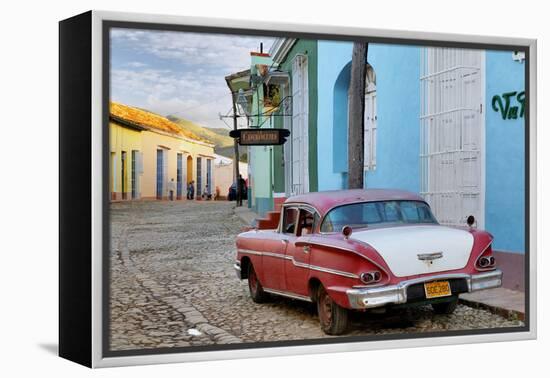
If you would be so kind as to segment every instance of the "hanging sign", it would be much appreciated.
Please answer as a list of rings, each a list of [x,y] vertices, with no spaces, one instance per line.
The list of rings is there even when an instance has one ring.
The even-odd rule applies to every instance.
[[[290,135],[290,131],[286,129],[270,129],[250,128],[248,129],[239,129],[230,131],[230,136],[238,140],[239,145],[248,146],[276,145],[280,145],[286,143],[286,138]]]

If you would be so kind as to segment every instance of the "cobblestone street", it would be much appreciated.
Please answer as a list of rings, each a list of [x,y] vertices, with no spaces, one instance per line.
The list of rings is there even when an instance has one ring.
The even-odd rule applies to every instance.
[[[328,337],[320,329],[315,307],[311,304],[287,299],[275,298],[268,304],[254,304],[250,298],[246,281],[238,281],[233,268],[235,253],[234,240],[245,224],[234,214],[234,202],[184,202],[167,202],[144,201],[111,203],[111,325],[110,342],[111,350],[121,350],[283,340],[292,340]],[[523,326],[519,320],[507,319],[484,310],[460,305],[452,316],[434,315],[428,306],[384,315],[366,314],[354,314],[349,335],[360,335]]]

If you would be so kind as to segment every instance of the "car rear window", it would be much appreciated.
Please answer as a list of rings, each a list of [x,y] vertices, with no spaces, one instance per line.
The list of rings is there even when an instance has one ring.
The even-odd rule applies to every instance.
[[[391,225],[429,223],[437,223],[427,204],[420,201],[406,201],[392,200],[390,201],[364,202],[340,206],[331,210],[326,216],[321,226],[321,232],[335,232],[340,231],[342,227],[348,225],[354,228],[374,227]]]

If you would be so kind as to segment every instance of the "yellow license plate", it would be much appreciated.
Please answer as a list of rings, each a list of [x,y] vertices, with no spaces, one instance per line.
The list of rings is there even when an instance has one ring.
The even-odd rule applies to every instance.
[[[452,294],[451,291],[450,286],[448,281],[439,281],[426,283],[424,285],[425,290],[425,294],[427,299],[440,297],[449,296]]]

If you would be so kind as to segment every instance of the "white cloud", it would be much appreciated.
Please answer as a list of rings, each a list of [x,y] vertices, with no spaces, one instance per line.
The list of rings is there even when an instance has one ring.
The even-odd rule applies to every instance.
[[[250,51],[258,51],[260,39],[264,44],[264,52],[268,50],[273,41],[272,37],[260,37],[197,33],[165,31],[152,31],[117,29],[112,29],[111,34],[112,42],[121,42],[126,44],[136,51],[148,53],[162,59],[171,60],[176,60],[188,65],[216,66],[225,71],[225,75],[248,68],[250,64]]]
[[[165,70],[146,69],[141,71],[136,71],[125,69],[113,69],[111,73],[111,95],[113,100],[127,103],[131,105],[141,107],[163,115],[175,114],[207,126],[216,127],[223,127],[218,118],[218,113],[226,113],[231,107],[231,95],[222,77],[196,75],[192,72],[181,73]],[[142,100],[136,103],[128,103],[127,98],[137,98]]]
[[[149,65],[141,62],[134,61],[126,64],[127,67],[137,68],[141,68],[146,67]]]
[[[231,96],[225,81],[226,75],[246,69],[250,67],[250,52],[258,50],[260,41],[264,41],[264,51],[268,51],[272,38],[223,35],[198,33],[111,29],[113,52],[117,65],[111,69],[111,95],[113,100],[144,108],[163,115],[175,114],[206,126],[215,127],[224,127],[224,123],[218,119],[218,113],[226,114],[231,108]]]

